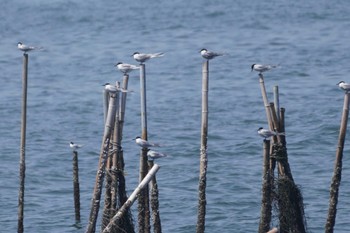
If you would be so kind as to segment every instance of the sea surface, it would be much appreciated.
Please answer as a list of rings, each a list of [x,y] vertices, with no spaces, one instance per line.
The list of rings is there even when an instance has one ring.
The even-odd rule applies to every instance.
[[[168,158],[157,161],[161,168],[157,174],[160,203],[160,213],[163,232],[195,233],[197,217],[201,106],[201,68],[203,60],[199,53],[200,48],[228,54],[210,61],[207,197],[206,232],[236,233],[257,232],[260,217],[262,172],[262,140],[255,131],[261,126],[268,128],[257,73],[250,70],[252,63],[280,64],[278,68],[265,73],[265,82],[270,102],[273,100],[273,87],[278,84],[280,95],[280,105],[286,109],[286,130],[289,161],[295,181],[302,189],[309,232],[323,232],[328,210],[329,192],[335,158],[344,94],[336,85],[341,80],[350,82],[350,5],[348,0],[289,1],[227,0],[214,1],[204,0],[145,1],[137,0],[102,1],[82,0],[14,0],[1,2],[0,13],[0,232],[16,232],[18,199],[23,55],[17,48],[17,41],[36,46],[43,46],[45,50],[29,53],[24,228],[27,233],[84,233],[87,224],[103,131],[103,83],[122,81],[122,75],[113,65],[117,62],[136,64],[131,55],[136,51],[149,53],[164,52],[164,57],[151,60],[146,63],[147,89],[148,139],[164,145],[158,150],[170,154]],[[135,71],[130,74],[129,87],[135,92],[128,94],[123,142],[127,188],[129,195],[138,183],[139,149],[132,139],[141,133],[139,72]],[[338,233],[350,232],[350,143],[347,136],[344,153],[342,177],[335,230]],[[74,228],[73,186],[72,181],[72,153],[69,147],[70,141],[85,145],[79,152],[82,229]],[[136,225],[137,215],[135,202],[133,210]],[[275,216],[273,225],[279,226]]]

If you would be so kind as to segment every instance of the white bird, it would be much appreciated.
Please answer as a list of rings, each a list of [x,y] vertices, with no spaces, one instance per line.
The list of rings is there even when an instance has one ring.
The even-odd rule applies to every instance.
[[[126,74],[133,70],[141,68],[139,66],[128,64],[120,62],[119,62],[116,64],[115,65],[119,71],[120,71],[125,74]]]
[[[75,151],[83,146],[83,145],[72,143],[74,142],[70,142],[70,149],[71,147],[73,151]]]
[[[262,137],[266,139],[272,137],[270,136],[285,135],[285,133],[281,133],[273,131],[267,130],[268,129],[263,129],[263,127],[260,127],[258,130],[258,134]]]
[[[143,53],[135,52],[132,56],[135,60],[141,63],[143,63],[148,60],[152,58],[155,58],[164,56],[164,53],[160,53],[148,54]]]
[[[125,92],[123,93],[129,92],[129,91],[122,88],[118,87],[115,86],[110,84],[111,83],[106,83],[103,85],[105,88],[105,90],[109,91],[107,92],[116,93],[117,91],[117,90],[121,92]]]
[[[160,158],[167,157],[167,154],[162,153],[151,150],[150,149],[147,153],[147,155],[149,158],[151,160]]]
[[[151,143],[146,140],[142,139],[140,139],[142,138],[138,136],[134,139],[136,143],[136,144],[143,148],[156,147],[160,147],[160,145],[156,143]]]
[[[347,92],[350,90],[350,84],[348,83],[343,82],[345,81],[341,81],[337,84],[339,87],[339,88]]]
[[[209,51],[207,49],[203,48],[200,52],[202,57],[208,60],[210,60],[218,56],[222,56],[226,54],[222,53],[218,53]]]
[[[272,69],[278,67],[278,65],[266,65],[258,64],[254,64],[252,65],[251,66],[251,71],[255,70],[256,71],[260,73],[260,74],[264,72]]]
[[[19,50],[24,51],[22,52],[26,53],[33,50],[41,50],[42,48],[43,47],[38,47],[28,46],[22,43],[23,42],[18,42],[17,46]]]

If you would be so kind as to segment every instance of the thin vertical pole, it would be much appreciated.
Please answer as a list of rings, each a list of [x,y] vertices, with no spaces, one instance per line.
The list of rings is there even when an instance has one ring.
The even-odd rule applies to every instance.
[[[138,215],[139,233],[150,233],[150,224],[149,201],[149,190],[146,186],[141,192],[139,196],[138,211]],[[140,64],[140,85],[141,107],[141,132],[142,130],[141,138],[147,141],[147,119],[146,96],[146,83],[145,64]],[[140,171],[139,182],[141,182],[146,175],[148,171],[147,162],[147,154],[148,148],[142,148],[140,152]]]
[[[197,233],[204,233],[205,229],[205,225],[206,203],[206,178],[208,158],[207,157],[207,146],[208,124],[208,96],[209,74],[209,61],[207,60],[203,62],[202,69],[202,112],[201,135],[200,161],[199,187],[198,213],[197,226]]]
[[[78,153],[77,151],[73,151],[73,182],[74,198],[75,216],[76,225],[80,223],[80,193],[79,180],[79,176],[78,157]]]
[[[336,152],[336,156],[332,181],[330,189],[330,198],[329,205],[328,216],[325,228],[325,233],[333,233],[335,223],[337,207],[339,191],[340,183],[341,181],[342,163],[344,144],[346,134],[347,124],[349,112],[349,101],[350,93],[346,93],[344,97],[344,101],[343,110],[340,128],[338,143],[337,151]]]
[[[153,228],[153,232],[156,233],[160,233],[162,232],[160,215],[159,206],[159,198],[158,200],[159,194],[158,186],[155,174],[150,183],[151,189],[150,191],[151,195],[151,199],[150,201],[152,213]],[[153,160],[149,160],[148,163],[149,170],[151,170],[154,165],[154,161]]]
[[[279,114],[280,109],[279,96],[279,90],[278,86],[274,86],[273,90],[274,96],[274,101],[275,111],[277,115],[277,119],[279,123],[280,120],[280,112]]]
[[[262,96],[264,104],[265,109],[266,111],[266,115],[269,127],[270,130],[274,130],[273,128],[272,119],[271,121],[270,107],[267,96],[266,91],[265,85],[264,82],[264,78],[262,74],[259,74],[259,81],[261,89]]]
[[[98,168],[96,176],[96,180],[94,188],[90,214],[89,221],[86,231],[86,233],[94,233],[96,229],[96,223],[100,206],[100,202],[103,184],[105,173],[106,164],[108,156],[110,138],[113,126],[114,126],[114,121],[116,109],[115,108],[115,96],[113,93],[110,98],[108,111],[105,126],[104,132],[99,159]]]
[[[126,106],[127,92],[122,92],[121,94],[120,107],[119,114],[120,114],[119,118],[120,128],[120,141],[122,140],[123,124],[124,126],[125,112]],[[128,84],[129,76],[128,74],[124,74],[123,78],[122,89],[127,90],[128,88]]]
[[[20,172],[19,176],[20,182],[18,202],[18,233],[23,233],[24,231],[23,220],[24,222],[24,201],[25,179],[25,172],[26,168],[25,161],[25,154],[26,136],[26,132],[27,98],[27,90],[28,68],[28,54],[24,53],[23,56],[23,62],[22,85],[22,119],[21,130],[20,153]]]
[[[103,91],[103,104],[104,120],[104,124],[106,121],[108,109],[109,99],[109,93],[105,88]]]
[[[271,219],[272,202],[271,201],[271,180],[269,164],[270,164],[270,153],[269,155],[270,147],[270,141],[268,140],[264,140],[263,143],[263,174],[262,195],[262,202],[260,219],[259,228],[259,233],[264,233],[268,231],[270,227]]]

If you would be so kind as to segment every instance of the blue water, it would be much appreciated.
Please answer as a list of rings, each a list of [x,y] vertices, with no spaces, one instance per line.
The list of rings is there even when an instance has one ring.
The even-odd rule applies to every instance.
[[[166,56],[147,62],[147,102],[149,140],[166,145],[161,149],[172,156],[157,162],[161,167],[157,175],[160,192],[160,213],[164,232],[193,233],[196,225],[200,137],[201,91],[201,58],[198,52],[202,47],[230,54],[210,61],[209,120],[206,232],[256,232],[258,228],[261,196],[262,158],[262,139],[256,135],[256,128],[267,126],[257,75],[249,71],[252,63],[280,63],[282,67],[265,74],[265,82],[271,101],[273,85],[279,85],[281,106],[286,107],[286,126],[289,160],[295,181],[302,188],[309,232],[323,232],[328,208],[329,188],[332,175],[344,94],[335,86],[340,80],[348,81],[350,53],[350,6],[346,0],[326,1],[259,1],[255,0],[191,1],[126,1],[57,0],[49,1],[39,0],[25,1],[2,1],[0,12],[0,67],[1,71],[0,86],[0,183],[0,218],[1,232],[16,232],[17,219],[21,100],[22,53],[16,49],[17,41],[45,47],[45,51],[34,52],[29,55],[29,68],[26,157],[25,232],[84,232],[89,213],[103,129],[102,84],[121,80],[122,75],[112,65],[118,61],[135,63],[130,56],[133,52],[164,52]],[[136,91],[128,96],[124,134],[124,145],[128,194],[137,186],[139,150],[131,139],[140,133],[140,101],[138,72],[133,72],[130,77],[129,88]],[[350,192],[350,153],[348,141],[346,140],[343,163],[343,178],[341,184],[335,232],[349,232]],[[82,229],[73,228],[74,220],[70,140],[85,145],[79,153]],[[137,215],[133,206],[135,220]]]

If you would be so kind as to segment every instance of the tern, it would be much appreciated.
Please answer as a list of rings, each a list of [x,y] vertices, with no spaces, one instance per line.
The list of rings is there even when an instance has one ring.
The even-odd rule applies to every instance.
[[[285,135],[285,133],[281,133],[273,131],[267,130],[268,129],[263,129],[263,127],[260,127],[258,130],[258,134],[266,140],[266,139],[272,137],[270,136]]]
[[[207,49],[203,48],[200,52],[202,57],[208,60],[210,60],[218,56],[222,56],[226,54],[222,53],[218,53],[209,51]]]
[[[70,142],[70,149],[71,147],[73,151],[78,151],[76,150],[82,147],[82,145],[76,144],[72,142]]]
[[[155,58],[164,56],[164,53],[159,53],[147,54],[143,53],[135,52],[132,56],[135,60],[141,63],[143,63],[152,58]]]
[[[339,88],[347,92],[350,90],[350,84],[348,83],[343,82],[345,81],[341,81],[337,84],[339,87]]]
[[[258,64],[254,64],[252,65],[251,66],[251,71],[254,71],[252,70],[259,72],[260,74],[264,72],[272,69],[277,67],[279,65],[268,65]]]
[[[160,158],[167,157],[167,154],[162,153],[151,150],[150,149],[147,153],[147,155],[149,158],[151,160]]]
[[[35,47],[26,45],[21,42],[18,42],[17,46],[19,50],[23,51],[25,54],[30,51],[35,50],[40,50],[43,48],[41,47]]]
[[[106,83],[103,85],[105,88],[105,90],[109,91],[107,92],[116,93],[118,91],[126,93],[127,92],[129,91],[119,87],[117,87],[113,85],[109,84],[111,83]]]
[[[115,65],[119,71],[120,71],[125,74],[126,74],[133,70],[141,68],[139,66],[128,64],[120,62],[119,62],[116,64]]]
[[[151,143],[146,140],[142,139],[140,139],[142,138],[138,136],[134,139],[136,143],[136,144],[143,148],[156,147],[160,147],[160,145],[156,143]]]

